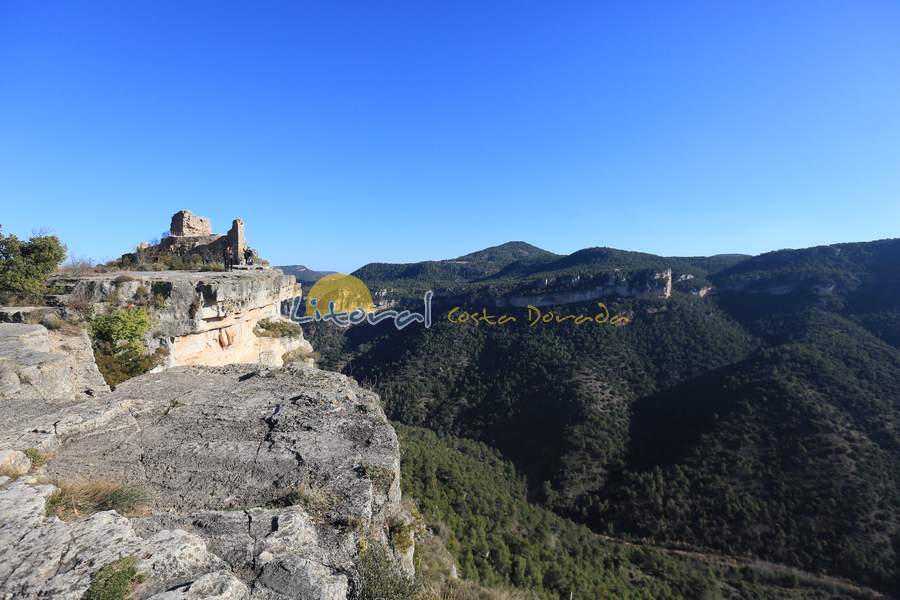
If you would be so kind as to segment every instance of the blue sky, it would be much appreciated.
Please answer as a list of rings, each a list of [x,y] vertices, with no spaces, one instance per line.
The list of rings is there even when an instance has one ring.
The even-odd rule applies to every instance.
[[[67,242],[71,254],[103,261],[167,230],[170,214],[184,207],[212,218],[215,230],[225,231],[235,216],[246,219],[249,241],[276,264],[296,263],[348,271],[372,260],[395,262],[447,258],[510,240],[524,240],[559,253],[600,245],[674,255],[744,252],[900,236],[900,4],[895,1],[663,2],[163,2],[72,2],[10,0],[0,3],[0,219],[4,232],[23,235],[45,227]]]

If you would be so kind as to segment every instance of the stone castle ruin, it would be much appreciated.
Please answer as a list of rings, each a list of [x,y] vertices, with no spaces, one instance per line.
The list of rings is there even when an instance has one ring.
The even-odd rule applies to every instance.
[[[210,219],[192,213],[188,210],[182,210],[172,215],[170,230],[170,235],[180,237],[190,237],[211,236],[212,232]]]
[[[234,219],[230,230],[225,234],[216,234],[212,232],[212,224],[209,218],[197,215],[188,210],[182,210],[175,213],[171,219],[169,235],[156,244],[143,243],[138,245],[135,252],[125,254],[116,262],[118,267],[132,268],[151,264],[164,263],[173,268],[177,268],[173,262],[199,267],[199,266],[225,262],[226,250],[230,247],[230,259],[236,268],[247,268],[244,253],[247,248],[243,219]],[[254,255],[254,262],[258,266],[258,257]]]
[[[282,366],[286,352],[312,353],[312,348],[299,332],[281,336],[258,331],[261,323],[282,321],[282,305],[301,295],[301,289],[292,275],[284,275],[280,270],[261,265],[254,255],[254,265],[245,265],[244,252],[247,247],[243,219],[235,219],[227,234],[213,234],[211,219],[182,210],[172,215],[169,235],[156,244],[140,244],[135,252],[123,255],[112,270],[86,274],[56,276],[53,280],[56,306],[65,306],[74,301],[102,313],[112,306],[147,305],[154,323],[153,332],[145,336],[145,345],[149,352],[165,350],[164,367],[195,365],[219,366],[240,363],[249,363]],[[235,269],[225,273],[220,266],[229,248]]]

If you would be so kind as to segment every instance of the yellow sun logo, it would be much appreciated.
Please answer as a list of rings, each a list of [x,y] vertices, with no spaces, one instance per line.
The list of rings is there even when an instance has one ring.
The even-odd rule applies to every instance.
[[[344,312],[349,313],[361,308],[366,313],[373,312],[375,308],[371,293],[363,282],[354,276],[338,273],[334,273],[319,279],[308,292],[306,300],[306,315],[313,315],[317,308],[321,314],[329,313],[329,304],[334,302],[334,313]]]

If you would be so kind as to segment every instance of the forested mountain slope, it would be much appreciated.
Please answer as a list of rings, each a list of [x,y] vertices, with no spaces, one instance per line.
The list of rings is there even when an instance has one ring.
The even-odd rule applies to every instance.
[[[900,239],[740,256],[670,258],[606,248],[590,248],[565,257],[545,254],[521,258],[507,256],[469,278],[458,274],[455,285],[467,293],[436,300],[434,327],[359,326],[344,332],[323,323],[308,328],[325,367],[342,370],[377,388],[392,419],[441,432],[480,440],[501,451],[526,477],[530,498],[599,532],[758,557],[846,577],[887,591],[900,589],[900,352]],[[671,297],[604,297],[610,312],[630,315],[627,326],[574,325],[571,321],[531,324],[520,310],[518,321],[504,326],[450,322],[447,313],[460,301],[468,311],[481,311],[480,298],[558,278],[577,286],[580,278],[614,271],[625,274],[671,268],[675,283]],[[409,291],[427,289],[432,282],[425,275],[396,281],[380,279],[378,285]],[[541,308],[560,314],[594,314],[598,305],[594,301]],[[399,295],[399,303],[417,311],[415,295]]]

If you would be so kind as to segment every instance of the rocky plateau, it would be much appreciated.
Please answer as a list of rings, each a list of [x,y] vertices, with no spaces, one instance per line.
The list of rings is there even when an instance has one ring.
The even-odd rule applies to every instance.
[[[100,569],[114,561],[132,556],[143,579],[133,593],[137,599],[171,600],[192,598],[243,599],[345,599],[354,593],[354,567],[361,552],[375,543],[390,548],[394,533],[411,519],[401,504],[398,441],[379,404],[378,397],[344,376],[297,364],[273,370],[254,364],[219,367],[182,367],[141,376],[121,384],[114,392],[96,398],[57,400],[10,398],[0,404],[0,514],[0,598],[81,598]],[[145,492],[145,500],[134,514],[123,515],[111,510],[66,520],[50,515],[46,505],[60,487],[72,482],[110,481],[137,487]],[[412,571],[412,547],[406,545],[389,553],[400,571]],[[51,458],[44,465],[32,465],[24,450]]]

